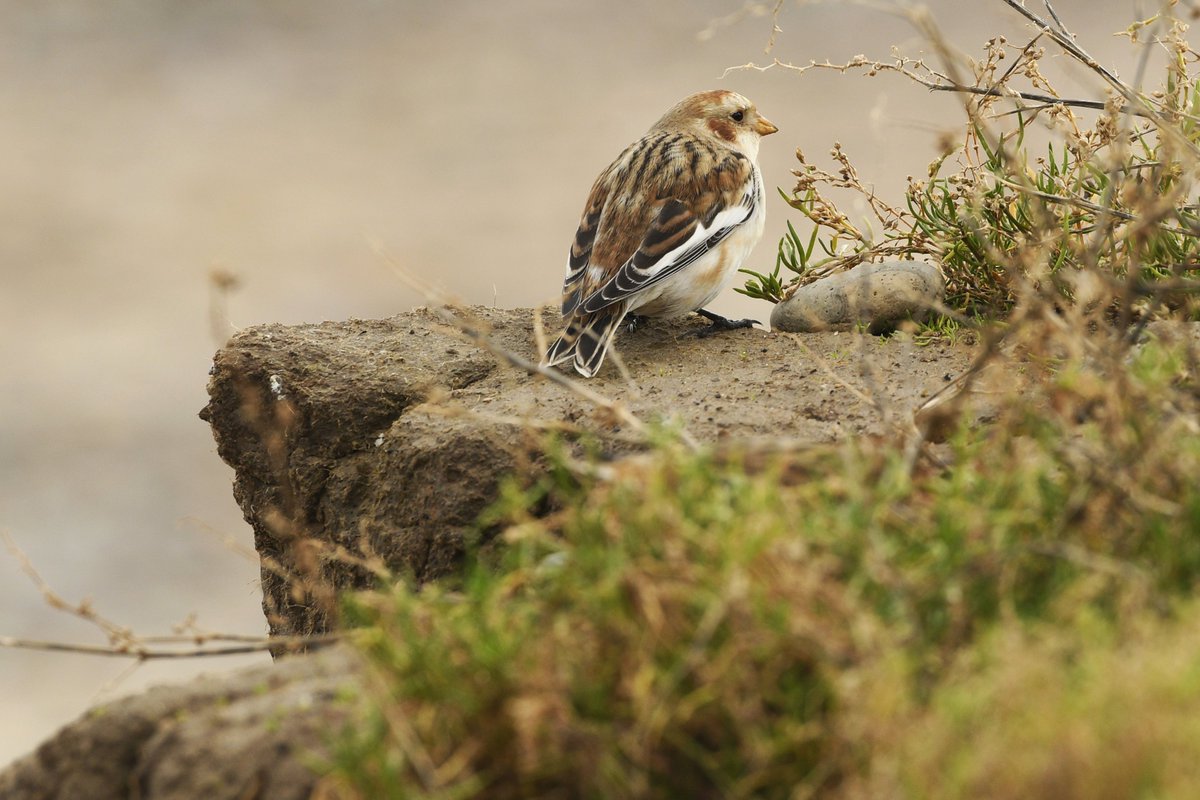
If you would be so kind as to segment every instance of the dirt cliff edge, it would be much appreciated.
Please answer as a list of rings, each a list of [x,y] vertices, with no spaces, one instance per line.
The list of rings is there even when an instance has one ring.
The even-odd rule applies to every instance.
[[[252,529],[261,564],[264,609],[272,635],[317,633],[337,628],[336,592],[369,585],[386,572],[420,583],[454,574],[471,539],[485,540],[493,533],[475,524],[507,474],[536,468],[540,429],[568,424],[577,430],[602,431],[608,458],[638,448],[612,417],[575,392],[502,364],[428,309],[391,318],[293,326],[263,325],[238,333],[215,356],[203,418],[211,425],[220,456],[235,469],[234,496]],[[0,796],[20,800],[55,798],[309,797],[317,783],[313,769],[347,710],[336,697],[361,685],[361,674],[352,652],[336,647],[283,659],[271,667],[164,688],[95,708],[0,774]],[[651,322],[618,338],[617,350],[629,377],[611,362],[586,387],[621,402],[646,423],[668,419],[702,442],[826,442],[905,423],[912,411],[968,364],[970,350],[943,344],[921,347],[905,336],[882,339],[848,333],[793,335],[743,329],[707,339],[693,336],[702,321]],[[536,361],[534,311],[473,308],[466,311],[500,347]]]

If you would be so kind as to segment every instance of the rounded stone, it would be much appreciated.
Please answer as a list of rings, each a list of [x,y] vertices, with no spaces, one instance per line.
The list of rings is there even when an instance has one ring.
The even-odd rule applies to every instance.
[[[772,329],[793,332],[808,332],[849,329],[864,324],[871,333],[888,333],[905,320],[922,321],[931,308],[944,301],[945,282],[938,268],[926,262],[910,261],[887,261],[873,264],[861,264],[850,270],[823,278],[798,289],[792,297],[776,305],[770,319]]]

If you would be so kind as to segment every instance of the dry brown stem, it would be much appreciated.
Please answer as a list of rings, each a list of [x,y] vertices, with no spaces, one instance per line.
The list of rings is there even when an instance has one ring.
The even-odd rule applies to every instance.
[[[193,617],[175,627],[180,632],[173,635],[144,636],[99,614],[87,598],[74,604],[66,600],[47,583],[28,557],[7,532],[0,530],[0,536],[9,552],[38,590],[49,607],[80,619],[101,631],[108,641],[105,646],[0,636],[0,647],[128,658],[143,661],[244,654],[272,650],[288,650],[335,641],[345,636],[337,633],[308,636],[272,637],[204,631],[196,627]]]

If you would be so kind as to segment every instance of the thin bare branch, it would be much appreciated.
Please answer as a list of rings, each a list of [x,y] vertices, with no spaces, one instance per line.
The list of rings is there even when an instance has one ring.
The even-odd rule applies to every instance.
[[[0,636],[0,647],[97,656],[129,658],[139,661],[165,660],[236,655],[301,648],[338,641],[346,638],[347,633],[328,633],[306,636],[236,637],[229,635],[214,637],[214,641],[234,640],[243,643],[223,646],[194,645],[195,637],[157,637],[145,638],[133,637],[128,644],[91,645]],[[148,647],[144,643],[153,641],[159,647]],[[179,647],[165,647],[173,643]]]
[[[895,72],[932,91],[958,93],[1011,99],[1039,103],[1046,107],[1060,106],[1105,111],[1107,101],[1075,98],[1063,98],[1036,92],[976,86],[954,81],[942,74],[929,69],[921,60],[903,58],[895,62],[869,60],[862,56],[858,56],[845,63],[839,63],[811,61],[803,66],[776,58],[769,64],[761,65],[753,62],[727,67],[721,77],[726,77],[730,72],[748,70],[764,72],[777,68],[803,73],[813,69],[830,70],[844,73],[854,70],[864,70],[869,77],[882,72]],[[1148,119],[1157,119],[1157,112],[1132,104],[1128,104],[1118,107],[1121,112]],[[1200,117],[1188,114],[1180,114],[1185,118],[1200,121]],[[925,72],[915,71],[913,67],[919,67]]]
[[[205,657],[285,650],[336,641],[346,636],[341,633],[277,637],[204,631],[196,627],[193,617],[174,627],[178,633],[171,635],[143,636],[100,615],[87,599],[74,604],[67,601],[49,585],[34,566],[29,558],[6,531],[0,530],[0,538],[23,572],[29,577],[50,607],[76,617],[98,628],[109,641],[105,646],[0,636],[0,647],[115,657],[131,658],[140,661]]]
[[[1001,0],[1007,5],[1048,35],[1065,51],[1101,77],[1124,97],[1130,107],[1122,111],[1136,113],[1140,110],[1146,113],[1137,115],[1151,119],[1164,137],[1168,138],[1178,147],[1200,158],[1200,148],[1181,133],[1177,127],[1164,117],[1162,104],[1129,86],[1077,44],[1073,35],[1067,33],[1061,23],[1056,27],[1032,12],[1017,0]],[[1053,12],[1052,7],[1046,2],[1047,7]]]

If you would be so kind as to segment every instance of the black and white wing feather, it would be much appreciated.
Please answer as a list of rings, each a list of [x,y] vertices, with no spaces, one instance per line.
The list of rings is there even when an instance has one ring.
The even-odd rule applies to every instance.
[[[682,202],[672,199],[665,204],[651,225],[638,249],[622,266],[617,273],[583,301],[579,306],[581,313],[594,313],[652,287],[695,262],[717,246],[738,228],[753,217],[758,199],[757,186],[752,186],[737,204],[724,208],[714,207],[701,220]]]
[[[568,318],[574,311],[584,296],[588,282],[584,280],[591,262],[593,248],[607,198],[609,193],[603,181],[603,176],[593,187],[570,250],[563,290],[562,314]]]

